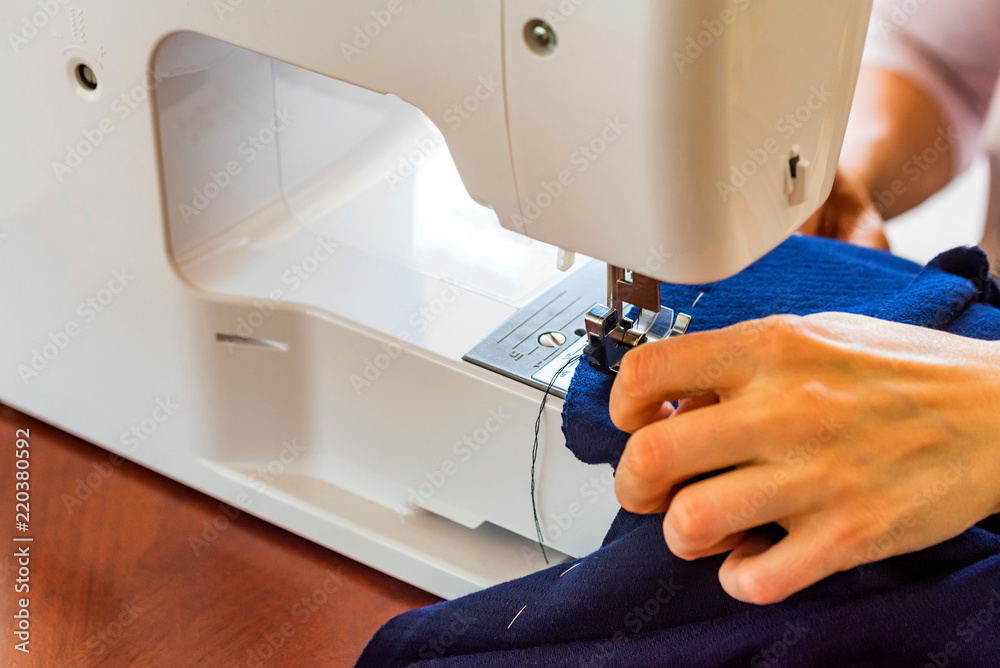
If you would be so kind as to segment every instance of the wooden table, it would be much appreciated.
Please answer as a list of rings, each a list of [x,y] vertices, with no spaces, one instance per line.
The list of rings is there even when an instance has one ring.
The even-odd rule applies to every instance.
[[[372,634],[388,619],[406,610],[438,601],[433,596],[243,513],[223,523],[219,502],[6,407],[0,406],[0,544],[0,665],[24,667],[75,666],[298,666],[351,666]],[[16,531],[14,514],[15,431],[30,429],[30,523],[27,535]],[[15,650],[14,616],[21,595],[14,592],[19,571],[14,552],[30,544],[30,655]],[[192,541],[212,522],[224,527],[213,541],[204,545]],[[33,536],[33,543],[13,543],[14,536]]]

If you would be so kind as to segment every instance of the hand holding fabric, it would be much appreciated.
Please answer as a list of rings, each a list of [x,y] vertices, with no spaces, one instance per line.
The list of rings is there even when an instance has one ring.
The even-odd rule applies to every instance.
[[[610,413],[614,424],[631,435],[617,470],[616,492],[624,509],[643,514],[666,512],[663,528],[667,546],[686,561],[731,552],[718,573],[724,590],[738,600],[760,604],[775,603],[836,572],[942,543],[1000,510],[1000,348],[997,343],[973,340],[937,331],[847,314],[821,314],[803,317],[777,316],[642,346],[626,355],[611,394]],[[789,533],[775,544],[751,529],[775,522]],[[723,473],[689,483],[694,478],[719,471]],[[681,400],[677,410],[666,402]]]

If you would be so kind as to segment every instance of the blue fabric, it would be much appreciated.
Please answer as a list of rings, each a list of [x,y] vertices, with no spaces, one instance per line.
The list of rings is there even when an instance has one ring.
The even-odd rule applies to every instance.
[[[716,576],[724,556],[688,563],[671,556],[662,537],[662,516],[638,516],[622,511],[613,523],[600,550],[576,563],[564,564],[463,598],[403,614],[377,632],[357,666],[791,666],[1000,666],[1000,520],[997,516],[939,546],[835,575],[777,605],[761,607],[739,603],[724,593]],[[986,256],[976,248],[948,251],[925,268],[887,254],[812,238],[795,237],[736,277],[710,286],[663,286],[663,303],[683,309],[705,292],[694,311],[693,331],[710,330],[777,313],[851,312],[991,340],[1000,340],[1000,292],[990,279]],[[607,408],[612,378],[583,363],[576,373],[563,411],[567,445],[584,462],[616,464],[628,438],[611,424]]]

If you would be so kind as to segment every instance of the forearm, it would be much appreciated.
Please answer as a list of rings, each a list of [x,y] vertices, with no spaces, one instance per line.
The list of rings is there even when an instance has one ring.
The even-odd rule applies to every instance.
[[[944,115],[928,92],[902,74],[866,67],[861,73],[840,165],[842,171],[862,184],[867,190],[883,217],[888,219],[912,209],[948,184],[953,176],[955,141]]]

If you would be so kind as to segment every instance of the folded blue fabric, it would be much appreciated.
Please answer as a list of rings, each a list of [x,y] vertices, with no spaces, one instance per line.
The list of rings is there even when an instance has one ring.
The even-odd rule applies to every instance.
[[[724,556],[687,563],[671,555],[663,540],[661,516],[638,516],[622,511],[613,523],[600,550],[587,557],[459,599],[400,615],[376,633],[357,666],[900,666],[1000,666],[1000,519],[994,517],[945,544],[836,575],[778,604],[762,607],[739,603],[724,593],[716,577]],[[977,249],[954,249],[924,268],[888,254],[812,238],[794,237],[737,277],[707,286],[663,286],[663,304],[683,310],[700,295],[691,331],[715,329],[777,313],[849,312],[951,332],[970,337],[1000,341],[1000,292],[990,278],[986,256]],[[616,464],[628,438],[611,424],[607,407],[613,378],[582,363],[576,373],[564,406],[564,430],[569,448],[584,462]]]

